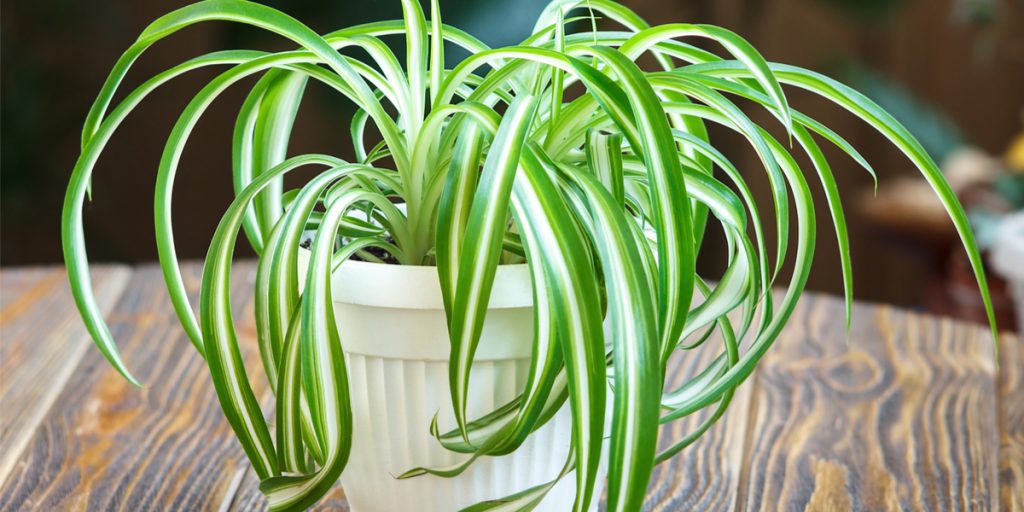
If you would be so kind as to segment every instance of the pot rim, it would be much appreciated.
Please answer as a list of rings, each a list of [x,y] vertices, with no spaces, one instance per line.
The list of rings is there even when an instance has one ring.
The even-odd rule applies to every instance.
[[[341,264],[332,276],[332,294],[335,302],[383,308],[434,310],[445,310],[437,267],[388,264],[349,260]],[[532,307],[533,303],[532,278],[527,264],[498,265],[495,276],[488,309],[502,309]],[[299,255],[300,269],[308,263],[309,250],[300,249]]]

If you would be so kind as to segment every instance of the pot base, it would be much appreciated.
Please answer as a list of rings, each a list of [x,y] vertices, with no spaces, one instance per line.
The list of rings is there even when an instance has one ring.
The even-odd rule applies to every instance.
[[[429,432],[431,418],[438,412],[442,432],[454,427],[447,384],[448,366],[446,361],[413,361],[348,354],[355,426],[353,453],[341,480],[353,512],[392,512],[398,510],[425,512],[453,512],[484,500],[497,499],[549,481],[558,475],[569,453],[572,419],[567,407],[530,436],[518,450],[503,457],[481,457],[456,478],[424,475],[398,481],[394,476],[416,467],[447,468],[469,459],[468,455],[451,452],[443,448]],[[474,366],[471,390],[471,417],[482,415],[514,398],[523,387],[529,359],[478,362]],[[575,479],[570,473],[556,485],[535,511],[562,512],[571,509],[575,496]]]

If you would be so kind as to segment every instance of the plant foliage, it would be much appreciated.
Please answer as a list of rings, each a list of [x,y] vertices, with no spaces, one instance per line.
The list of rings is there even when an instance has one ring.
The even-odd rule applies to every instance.
[[[863,119],[900,149],[932,184],[961,236],[991,317],[981,261],[964,212],[933,161],[907,130],[865,96],[817,72],[766,61],[747,41],[720,27],[689,24],[650,25],[612,0],[555,0],[541,13],[532,35],[519,45],[493,49],[441,20],[434,0],[428,20],[417,0],[402,0],[405,19],[359,25],[322,35],[276,9],[242,0],[207,0],[172,12],[151,24],[117,62],[88,115],[63,210],[63,243],[72,289],[89,331],[108,360],[133,383],[92,294],[82,224],[82,207],[99,154],[125,117],[156,88],[177,77],[211,65],[225,68],[186,105],[165,144],[154,202],[159,256],[170,297],[184,330],[208,364],[222,408],[260,479],[273,510],[302,510],[323,496],[344,470],[352,444],[352,419],[344,354],[331,303],[331,271],[349,258],[438,267],[451,338],[450,389],[458,427],[449,433],[424,424],[449,449],[474,455],[458,468],[412,468],[403,478],[426,473],[455,476],[480,456],[509,454],[564,405],[571,409],[573,453],[562,476],[575,475],[577,494],[574,510],[585,511],[596,498],[598,466],[607,437],[608,510],[639,510],[654,465],[674,456],[709,428],[775,340],[804,290],[816,241],[811,185],[793,153],[804,153],[825,196],[840,252],[848,306],[853,293],[847,232],[837,186],[819,143],[833,144],[869,171],[871,167],[841,135],[789,106],[782,86],[808,90]],[[221,92],[248,77],[258,77],[238,113],[232,154],[235,195],[210,243],[196,315],[179,271],[171,219],[171,199],[178,162],[195,124]],[[497,265],[508,262],[528,263],[536,297],[532,363],[526,388],[515,400],[480,418],[466,416],[467,386]],[[147,48],[191,24],[223,19],[265,29],[295,43],[292,51],[229,50],[200,55],[154,76],[115,103],[125,74]],[[251,387],[238,344],[228,295],[232,254],[240,231],[259,254],[255,313],[264,373],[276,395],[275,428],[270,430]],[[354,161],[320,154],[288,155],[289,136],[308,82],[323,83],[356,105],[350,122]],[[773,225],[765,225],[743,174],[708,138],[709,124],[733,131],[750,143],[771,186]],[[723,341],[719,356],[691,381],[665,390],[665,369],[670,356],[703,343],[716,330]],[[695,263],[708,225],[718,225],[728,241],[728,269],[713,281],[696,273]],[[658,426],[713,407],[707,422],[676,445],[658,452]],[[471,510],[529,510],[543,497],[550,483]],[[285,192],[282,176],[300,167],[320,170],[304,186]],[[747,115],[736,100],[767,110],[782,141]],[[567,33],[567,23],[598,18],[616,29]],[[461,46],[471,54],[451,70],[444,67],[445,45]],[[405,37],[405,65],[381,39],[391,34]],[[312,231],[308,272],[299,273],[299,246]],[[723,50],[720,55],[690,44],[695,39],[710,40]],[[779,268],[791,258],[793,276],[783,284]],[[774,284],[785,287],[779,301],[769,290]]]

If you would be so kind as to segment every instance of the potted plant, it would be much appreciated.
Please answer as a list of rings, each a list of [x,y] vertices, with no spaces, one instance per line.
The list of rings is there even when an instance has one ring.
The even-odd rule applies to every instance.
[[[417,0],[403,0],[404,20],[358,25],[321,36],[278,10],[240,0],[210,0],[176,10],[152,23],[114,66],[84,124],[82,151],[68,186],[62,222],[65,257],[74,295],[90,333],[109,361],[133,383],[92,295],[82,225],[82,207],[96,160],[122,119],[152,91],[177,76],[208,66],[228,66],[192,99],[171,132],[159,168],[155,204],[158,250],[167,288],[183,328],[207,362],[222,407],[274,510],[302,509],[316,502],[340,477],[354,510],[479,510],[592,510],[607,477],[607,509],[639,511],[653,466],[677,454],[711,426],[783,328],[804,288],[815,246],[815,215],[810,184],[792,154],[803,151],[823,189],[838,242],[848,305],[852,295],[847,233],[836,184],[818,141],[835,145],[871,172],[871,166],[833,130],[788,106],[782,84],[811,91],[860,117],[901,149],[934,187],[959,232],[987,302],[988,294],[976,246],[964,213],[932,159],[898,122],[859,93],[817,72],[765,61],[749,43],[721,27],[685,24],[651,26],[611,0],[557,0],[542,11],[533,34],[520,45],[493,49],[441,20],[434,0],[428,22]],[[251,75],[259,77],[238,113],[233,148],[235,196],[209,245],[197,314],[186,293],[176,257],[170,211],[175,172],[193,126],[222,91]],[[293,51],[230,50],[201,55],[153,77],[112,105],[127,70],[150,45],[193,23],[225,19],[263,28],[293,41]],[[325,83],[358,107],[350,123],[355,160],[320,154],[288,155],[288,138],[305,85],[311,80]],[[228,297],[232,253],[240,230],[259,255],[255,314],[263,369],[249,374],[244,366]],[[744,176],[708,137],[708,124],[721,125],[742,135],[757,153],[773,193],[774,251]],[[720,333],[721,353],[704,371],[678,388],[664,390],[667,359],[706,341],[712,332]],[[713,282],[694,270],[704,232],[716,224],[729,239],[728,269]],[[676,445],[657,450],[658,426],[710,407],[715,411],[697,431]],[[252,391],[252,379],[267,379],[277,398],[269,422]],[[733,101],[738,98],[768,109],[778,137],[753,121]],[[295,168],[320,170],[302,188],[284,191],[282,176]],[[795,268],[778,303],[769,291],[789,257]],[[449,70],[444,65],[445,44],[463,47],[471,55]],[[398,34],[407,42],[404,67],[380,37]],[[697,36],[725,47],[722,57],[682,41]],[[565,31],[572,21],[591,26],[578,34]],[[596,16],[621,27],[598,31]],[[640,57],[653,57],[651,69],[638,67]]]

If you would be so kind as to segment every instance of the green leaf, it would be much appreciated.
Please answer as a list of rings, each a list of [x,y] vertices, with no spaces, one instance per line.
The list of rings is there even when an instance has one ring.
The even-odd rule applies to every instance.
[[[555,329],[565,359],[573,424],[573,444],[577,447],[575,463],[577,496],[573,507],[574,511],[587,511],[593,498],[597,470],[601,455],[605,416],[606,386],[604,375],[605,361],[605,345],[601,322],[601,309],[595,277],[585,241],[570,212],[558,193],[556,187],[533,150],[523,153],[522,170],[514,182],[512,202],[513,215],[528,248],[528,259],[540,259],[545,275],[547,300],[554,313]]]
[[[509,107],[490,147],[469,213],[463,247],[456,266],[448,266],[446,261],[438,261],[456,282],[449,324],[451,343],[451,361],[449,379],[456,421],[465,434],[466,408],[470,369],[481,332],[502,243],[513,179],[516,174],[524,140],[537,104],[536,97],[521,96]]]
[[[97,304],[91,283],[83,230],[82,208],[93,170],[105,145],[119,125],[138,104],[153,91],[168,81],[189,71],[212,65],[232,64],[245,61],[261,56],[262,52],[240,51],[227,51],[208,54],[191,60],[158,74],[135,89],[94,128],[87,140],[71,174],[62,210],[62,245],[72,294],[90,335],[105,357],[117,371],[134,385],[141,385],[130,373],[121,359],[115,342]],[[203,352],[198,326],[194,323],[186,328],[197,349]]]
[[[622,103],[622,98],[610,93],[601,103],[608,113],[634,111],[633,119],[620,119],[616,121],[622,127],[629,126],[629,121],[635,124],[640,140],[629,142],[634,150],[644,149],[640,156],[647,167],[655,232],[657,236],[658,276],[657,286],[662,354],[663,364],[674,348],[685,323],[693,291],[696,258],[692,220],[686,188],[677,157],[671,130],[665,120],[665,112],[653,89],[637,66],[620,52],[604,47],[594,47],[593,52],[621,81],[623,94],[628,100],[628,107],[611,107],[612,102]],[[589,88],[609,90],[609,86],[593,79],[595,73],[588,73],[588,77],[581,77]],[[578,72],[589,67],[578,61],[572,61]]]
[[[781,82],[805,89],[833,102],[859,117],[887,138],[911,160],[929,183],[946,209],[960,237],[976,278],[994,339],[998,346],[998,332],[982,259],[967,216],[941,171],[917,140],[892,116],[862,94],[822,74],[796,67],[782,64],[771,64],[771,71]],[[747,73],[733,62],[719,62],[694,66],[694,71],[723,76],[743,76]]]
[[[634,243],[626,214],[621,201],[612,196],[596,178],[583,172],[568,175],[581,188],[591,214],[594,232],[589,234],[594,241],[600,256],[608,302],[607,316],[614,353],[612,424],[609,453],[608,510],[635,510],[641,508],[653,465],[658,433],[658,410],[663,380],[656,308],[653,299],[652,284],[643,270],[641,255]],[[615,165],[610,162],[598,162],[597,167]]]

